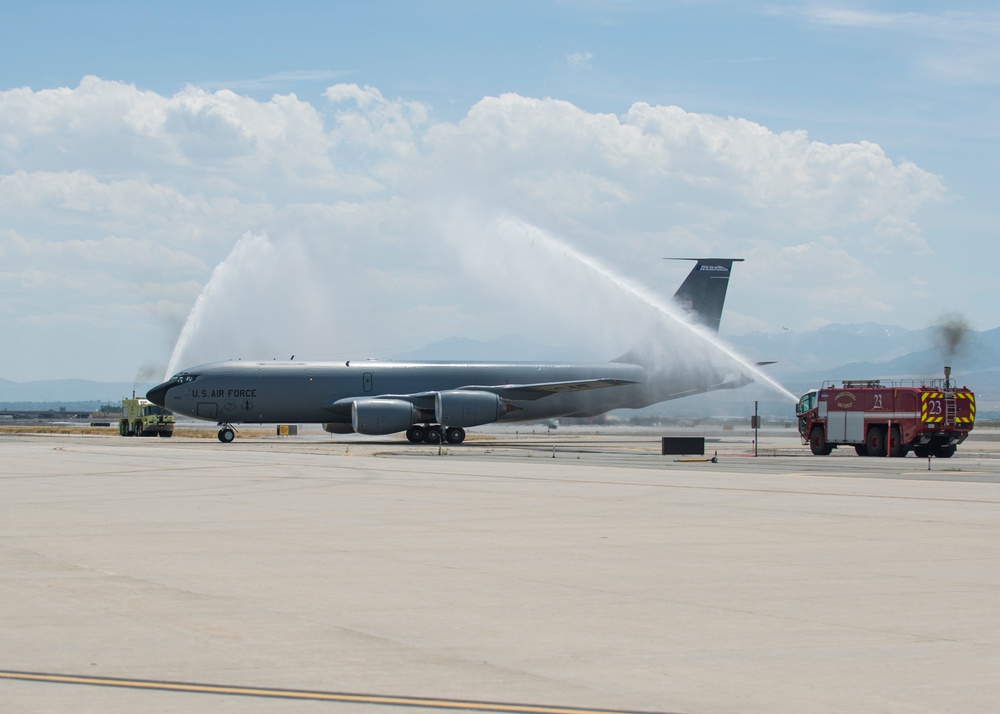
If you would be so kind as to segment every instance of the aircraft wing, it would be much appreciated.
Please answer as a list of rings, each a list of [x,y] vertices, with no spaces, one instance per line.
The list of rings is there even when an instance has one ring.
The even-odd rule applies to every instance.
[[[553,394],[564,393],[619,386],[637,383],[630,380],[607,378],[524,384],[488,385],[470,385],[457,388],[457,391],[476,391],[493,393],[506,401],[533,401]],[[328,411],[345,414],[350,413],[352,403],[358,399],[398,400],[407,401],[421,409],[434,410],[436,396],[440,390],[403,394],[360,395],[353,397],[339,399],[324,406]]]

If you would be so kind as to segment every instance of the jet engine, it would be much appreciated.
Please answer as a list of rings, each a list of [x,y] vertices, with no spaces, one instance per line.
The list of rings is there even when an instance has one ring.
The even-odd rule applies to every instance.
[[[438,392],[435,397],[435,417],[439,424],[448,427],[470,427],[495,422],[507,412],[507,405],[499,396],[491,392],[454,390]]]
[[[419,412],[414,405],[407,401],[394,399],[365,399],[352,402],[352,425],[355,432],[370,435],[383,435],[403,431],[419,420]]]
[[[351,423],[337,422],[327,422],[322,425],[324,431],[333,434],[347,434],[355,432]]]

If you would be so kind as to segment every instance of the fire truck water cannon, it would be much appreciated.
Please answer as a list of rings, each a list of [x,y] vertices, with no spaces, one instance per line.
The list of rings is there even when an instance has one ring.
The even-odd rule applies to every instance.
[[[838,388],[831,380],[802,396],[796,407],[799,434],[815,455],[829,455],[836,446],[853,446],[858,455],[903,457],[911,451],[918,457],[950,458],[973,429],[975,418],[975,396],[967,387],[957,387],[951,378],[951,367],[945,366],[943,379],[920,382],[916,380],[845,380]]]

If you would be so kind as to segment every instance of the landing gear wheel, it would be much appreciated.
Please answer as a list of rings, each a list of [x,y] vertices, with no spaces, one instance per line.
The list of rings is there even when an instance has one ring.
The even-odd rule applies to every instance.
[[[889,436],[889,457],[905,457],[907,450],[901,443],[901,436],[899,426],[892,426]]]
[[[413,425],[406,430],[406,437],[410,443],[421,443],[425,438],[426,430],[424,426],[418,425]]]
[[[466,434],[464,429],[456,427],[451,427],[446,429],[445,436],[447,443],[452,444],[459,444],[464,441]]]
[[[869,456],[875,457],[886,456],[886,436],[883,427],[877,426],[873,426],[868,429],[866,438],[867,452]]]
[[[819,456],[826,456],[830,454],[832,450],[832,446],[828,445],[826,439],[823,427],[819,426],[815,426],[810,433],[810,437],[809,441],[812,454]]]
[[[235,431],[229,426],[225,426],[219,430],[218,434],[218,438],[220,442],[225,443],[230,443],[234,440],[235,436]]]
[[[440,427],[433,426],[428,428],[424,437],[424,442],[431,444],[440,444],[442,441],[444,436]]]

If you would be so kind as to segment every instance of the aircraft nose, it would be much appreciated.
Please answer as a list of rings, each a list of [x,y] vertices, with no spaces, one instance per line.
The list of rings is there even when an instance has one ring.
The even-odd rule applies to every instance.
[[[154,404],[161,407],[165,407],[166,395],[168,391],[174,384],[170,382],[164,382],[149,390],[146,395],[147,399]]]

